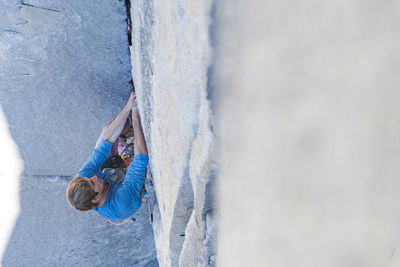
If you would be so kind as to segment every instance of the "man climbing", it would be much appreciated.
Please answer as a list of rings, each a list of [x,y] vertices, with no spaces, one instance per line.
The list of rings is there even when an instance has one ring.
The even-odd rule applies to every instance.
[[[137,211],[141,204],[146,168],[148,161],[148,153],[137,107],[136,97],[134,92],[132,92],[126,105],[114,120],[101,132],[100,141],[94,151],[75,177],[71,181],[66,192],[66,197],[69,203],[78,210],[85,211],[92,209],[110,221],[114,224],[122,224],[128,221],[131,216]],[[101,172],[101,167],[109,155],[112,145],[119,137],[124,127],[130,112],[132,110],[132,124],[135,135],[134,149],[135,155],[127,170],[124,180],[121,182],[117,182],[110,180],[106,172]]]

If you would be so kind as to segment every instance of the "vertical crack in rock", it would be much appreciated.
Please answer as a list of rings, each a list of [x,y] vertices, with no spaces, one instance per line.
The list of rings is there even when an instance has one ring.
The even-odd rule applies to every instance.
[[[186,228],[185,242],[184,242],[179,261],[179,266],[215,266],[215,256],[216,250],[215,245],[217,229],[217,220],[214,212],[215,208],[214,200],[213,196],[214,192],[214,182],[217,170],[214,154],[214,136],[212,131],[213,125],[211,118],[210,102],[207,99],[207,91],[202,91],[200,98],[200,102],[198,112],[198,122],[197,133],[193,142],[190,160],[190,178],[193,184],[194,198],[194,209]]]
[[[129,46],[132,46],[132,36],[131,31],[132,27],[131,12],[131,5],[130,0],[125,0],[125,4],[127,15],[126,24],[127,22],[127,31]]]
[[[209,65],[207,69],[207,98],[210,102],[210,108],[213,109],[214,89],[214,79],[213,75],[215,74],[214,68],[215,64],[215,57],[210,57],[210,61]],[[215,1],[211,1],[210,8],[210,23],[208,31],[210,46],[213,47],[215,46],[215,39],[216,31],[215,27],[216,27],[215,21],[216,5]]]
[[[216,205],[214,196],[215,192],[215,181],[217,173],[217,169],[215,164],[211,164],[209,172],[209,176],[205,187],[203,212],[202,213],[202,218],[205,223],[204,227],[204,231],[205,237],[203,243],[205,248],[205,252],[203,258],[205,266],[216,266],[216,252],[217,248],[216,246],[217,242],[218,222],[216,211]]]
[[[218,226],[218,218],[216,209],[215,194],[216,186],[215,186],[218,170],[215,158],[211,155],[215,153],[210,152],[210,157],[207,163],[208,169],[208,177],[205,186],[203,207],[201,216],[204,223],[204,239],[203,243],[204,247],[203,261],[203,265],[206,266],[212,267],[216,266],[217,240]],[[215,56],[210,57],[210,62],[207,71],[207,99],[210,105],[210,120],[208,124],[210,132],[212,133],[214,140],[214,128],[212,114],[215,108],[214,103],[215,94],[214,90],[215,74],[214,68],[215,64]],[[208,31],[210,46],[215,48],[216,30],[216,2],[211,0],[210,9],[210,23]],[[213,143],[209,146],[213,149]]]
[[[214,207],[212,195],[213,194],[212,183],[215,177],[215,168],[209,158],[202,166],[201,171],[190,178],[197,184],[193,187],[195,191],[194,206],[192,214],[186,227],[185,238],[179,261],[179,266],[215,266],[209,263],[209,258],[215,253],[215,249],[212,244],[215,240],[216,232],[212,230],[215,229],[216,222],[212,220],[214,213]]]
[[[193,211],[193,204],[194,200],[193,189],[191,180],[189,176],[189,168],[186,168],[183,175],[182,180],[179,191],[173,217],[172,226],[170,232],[170,239],[171,261],[171,266],[178,266],[179,259],[182,249],[185,238],[185,231],[188,223]]]
[[[171,224],[169,244],[170,252],[170,260],[171,266],[180,266],[180,259],[186,237],[186,232],[190,221],[193,217],[193,213],[195,205],[194,192],[192,181],[196,182],[197,177],[193,178],[191,167],[193,159],[194,148],[198,148],[198,138],[202,138],[201,130],[202,132],[200,120],[196,120],[192,126],[193,130],[193,135],[188,148],[186,166],[183,171],[174,210],[173,218]],[[201,99],[199,96],[199,104],[196,105],[197,112],[200,117],[201,105]]]

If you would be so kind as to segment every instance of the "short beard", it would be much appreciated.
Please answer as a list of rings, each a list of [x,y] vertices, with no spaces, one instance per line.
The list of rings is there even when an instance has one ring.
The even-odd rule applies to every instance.
[[[107,182],[103,181],[104,182],[104,186],[102,192],[98,194],[102,195],[105,195],[107,192],[109,188],[109,184]]]

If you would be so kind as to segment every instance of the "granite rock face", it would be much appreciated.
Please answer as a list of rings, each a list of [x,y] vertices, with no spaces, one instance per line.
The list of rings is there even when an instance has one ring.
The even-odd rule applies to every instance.
[[[28,1],[1,1],[0,13],[0,102],[6,117],[12,137],[18,146],[24,161],[24,173],[28,175],[73,175],[87,158],[94,145],[103,125],[117,115],[127,98],[129,90],[130,70],[129,52],[126,32],[126,11],[123,1],[106,1],[94,3],[78,1],[67,2],[59,1]]]
[[[158,266],[152,229],[146,204],[135,215],[136,220],[121,226],[115,226],[93,212],[80,212],[70,207],[65,198],[65,193],[70,177],[76,173],[92,152],[101,130],[106,123],[117,115],[127,100],[130,90],[131,70],[126,20],[127,16],[124,1],[92,1],[9,0],[0,2],[0,143],[2,148],[0,152],[0,176],[2,183],[0,190],[0,208],[2,212],[2,225],[0,235],[1,265],[6,266]]]
[[[158,203],[155,207],[155,217],[153,226],[157,251],[157,256],[160,266],[214,266],[217,220],[213,199],[215,174],[217,169],[215,159],[215,136],[212,129],[213,120],[208,93],[208,71],[211,61],[211,49],[209,34],[211,2],[182,1],[176,2],[135,1],[131,10],[133,25],[132,65],[133,75],[136,85],[145,134],[150,150],[151,166]]]

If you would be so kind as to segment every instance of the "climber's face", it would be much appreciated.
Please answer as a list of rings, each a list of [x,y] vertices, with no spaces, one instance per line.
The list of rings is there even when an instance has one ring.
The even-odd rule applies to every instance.
[[[89,179],[92,189],[96,192],[100,194],[104,192],[106,187],[105,188],[105,184],[104,180],[101,179],[96,176],[93,176],[93,177]]]

